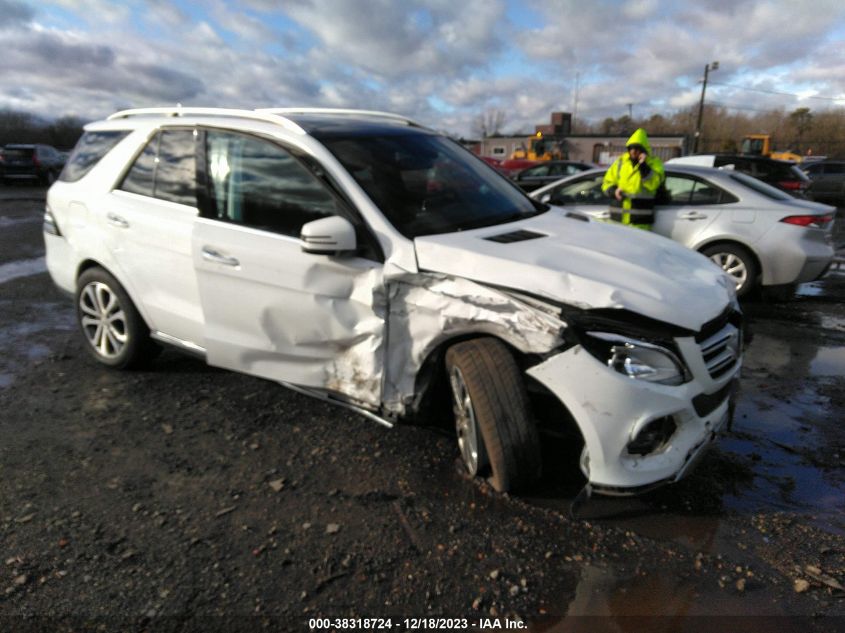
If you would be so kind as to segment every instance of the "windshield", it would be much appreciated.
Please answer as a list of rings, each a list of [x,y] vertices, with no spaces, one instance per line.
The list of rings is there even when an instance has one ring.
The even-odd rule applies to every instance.
[[[786,201],[794,201],[793,197],[776,188],[769,185],[757,179],[738,172],[730,173],[731,178],[747,186],[760,194],[773,200]]]
[[[410,239],[424,235],[446,233],[506,223],[542,213],[547,207],[531,200],[491,168],[453,141],[445,137],[414,132],[398,135],[323,138],[324,144],[344,166],[399,232]]]

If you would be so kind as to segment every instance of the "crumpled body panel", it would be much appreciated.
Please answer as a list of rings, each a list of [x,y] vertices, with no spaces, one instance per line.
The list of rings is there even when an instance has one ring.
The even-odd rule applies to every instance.
[[[430,353],[445,341],[464,335],[491,335],[502,339],[523,353],[546,353],[561,344],[564,325],[556,315],[521,301],[509,294],[465,279],[430,273],[418,273],[393,279],[389,283],[388,350],[383,400],[386,412],[401,416],[420,394],[415,394],[417,374]]]

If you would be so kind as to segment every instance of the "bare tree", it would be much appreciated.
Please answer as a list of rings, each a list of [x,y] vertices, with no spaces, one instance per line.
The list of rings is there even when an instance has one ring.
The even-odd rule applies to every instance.
[[[498,109],[488,109],[477,116],[473,124],[473,132],[482,138],[500,135],[506,120],[506,111]]]

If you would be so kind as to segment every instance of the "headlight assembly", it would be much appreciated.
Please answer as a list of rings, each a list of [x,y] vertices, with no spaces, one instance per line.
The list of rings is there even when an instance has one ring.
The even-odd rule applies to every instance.
[[[584,334],[583,346],[597,359],[616,371],[633,379],[647,381],[667,385],[679,385],[691,379],[689,372],[674,352],[661,346],[606,332],[589,331]]]

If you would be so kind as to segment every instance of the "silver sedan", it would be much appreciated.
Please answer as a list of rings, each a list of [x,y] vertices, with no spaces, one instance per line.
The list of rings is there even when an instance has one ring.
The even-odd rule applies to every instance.
[[[666,165],[665,191],[658,196],[653,230],[709,257],[736,280],[738,295],[745,296],[757,286],[776,287],[780,295],[792,294],[796,285],[817,279],[827,271],[833,258],[832,231],[835,207],[798,199],[745,174],[734,171],[692,166]],[[554,183],[529,194],[539,201],[586,214],[598,220],[609,220],[609,198],[600,190],[605,170],[592,170]]]

